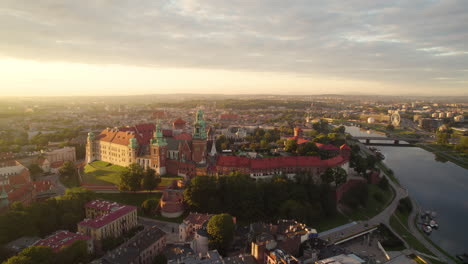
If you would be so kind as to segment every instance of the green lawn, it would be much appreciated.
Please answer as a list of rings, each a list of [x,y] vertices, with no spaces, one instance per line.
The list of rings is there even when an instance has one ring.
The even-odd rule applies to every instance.
[[[153,193],[96,193],[95,196],[99,199],[114,201],[123,204],[138,206],[139,207],[142,203],[144,201],[147,199],[155,199],[159,200],[163,194],[159,192],[155,192]]]
[[[80,181],[79,183],[78,176],[76,175],[61,175],[59,178],[60,182],[66,187],[68,188],[79,187],[80,185]]]
[[[84,168],[84,172],[82,176],[83,178],[83,183],[93,185],[118,185],[120,180],[119,173],[127,168],[120,166],[101,161],[95,161],[87,165]]]
[[[385,191],[378,187],[377,185],[370,184],[368,185],[369,195],[368,202],[366,208],[360,208],[354,211],[348,215],[351,219],[356,220],[366,220],[370,219],[385,209],[388,205],[393,199],[395,195],[393,191],[391,186]],[[380,201],[374,197],[378,195],[384,198]]]
[[[341,213],[337,213],[337,215],[331,218],[325,218],[319,222],[315,223],[314,222],[311,226],[317,230],[317,232],[321,232],[340,226],[348,223],[349,219]]]
[[[177,180],[182,179],[184,178],[180,176],[163,176],[162,178],[161,176],[161,181],[160,185],[163,186],[167,186],[171,184],[173,180]]]
[[[396,215],[392,215],[390,219],[390,224],[395,231],[413,248],[418,251],[429,255],[434,256],[434,254],[430,251],[415,237],[408,231],[406,227],[399,222],[397,217]],[[402,223],[405,219],[399,219]]]

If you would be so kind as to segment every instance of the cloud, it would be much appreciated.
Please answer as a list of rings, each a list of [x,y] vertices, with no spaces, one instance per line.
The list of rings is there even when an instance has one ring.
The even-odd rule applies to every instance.
[[[164,1],[142,0],[91,0],[87,1],[59,0],[28,1],[24,0],[2,0],[0,4],[0,55],[17,58],[44,61],[63,61],[96,64],[116,64],[157,67],[185,67],[249,71],[294,73],[303,75],[316,74],[333,78],[348,78],[398,84],[414,84],[418,86],[460,88],[466,87],[468,62],[468,5],[464,0],[433,1],[429,0],[397,1],[377,0],[324,1],[312,0],[285,1],[281,0],[258,0],[221,1],[173,0]],[[442,76],[448,79],[439,79],[434,83],[434,76]]]

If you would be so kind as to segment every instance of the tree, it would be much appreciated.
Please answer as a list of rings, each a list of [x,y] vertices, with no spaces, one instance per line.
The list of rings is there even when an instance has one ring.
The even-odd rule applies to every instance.
[[[87,242],[82,240],[79,240],[74,242],[70,245],[63,248],[57,253],[57,263],[86,263],[88,262],[90,257],[87,248]]]
[[[387,177],[383,176],[382,177],[378,183],[378,187],[382,189],[383,190],[388,190],[389,186],[389,183]]]
[[[10,258],[6,261],[2,263],[6,264],[35,264],[36,262],[31,259],[31,258],[23,256],[15,256]]]
[[[315,143],[311,142],[307,142],[302,144],[297,147],[297,154],[301,156],[318,156],[319,154],[319,149]]]
[[[43,173],[43,171],[41,167],[37,164],[31,164],[28,168],[31,174],[34,178],[38,175]]]
[[[23,256],[29,258],[34,261],[33,262],[33,263],[42,264],[46,264],[54,262],[55,254],[53,251],[50,247],[38,246],[32,246],[23,250],[19,253],[19,256]]]
[[[329,184],[333,182],[334,180],[334,172],[332,168],[327,168],[325,172],[321,175],[321,179],[323,183]]]
[[[72,162],[68,161],[66,161],[59,170],[60,174],[63,175],[69,176],[73,176],[77,173],[76,168]]]
[[[234,230],[234,225],[233,220],[231,215],[224,213],[225,214],[220,214],[212,216],[208,222],[207,227],[207,231],[210,236],[210,243],[212,247],[223,253],[225,253],[227,249],[233,238]]]
[[[166,256],[162,254],[157,254],[159,255],[156,255],[153,261],[153,264],[167,264],[167,260]]]
[[[298,145],[297,140],[293,139],[290,139],[286,141],[285,146],[285,151],[292,153],[295,153],[298,147]]]
[[[154,190],[158,184],[158,182],[155,175],[155,170],[150,168],[147,168],[144,172],[143,180],[142,181],[142,185],[143,189],[150,191]]]
[[[157,209],[158,205],[158,201],[154,199],[146,199],[141,205],[141,207],[144,213],[148,215],[149,214],[153,212]]]
[[[345,183],[346,183],[347,179],[347,174],[346,170],[340,167],[336,167],[333,169],[334,173],[334,178],[336,187]]]
[[[135,163],[133,163],[128,166],[125,170],[120,173],[120,181],[119,188],[120,190],[135,191],[140,189],[142,180],[143,178],[144,172],[143,168],[139,165]]]
[[[449,143],[450,135],[449,133],[443,132],[437,132],[436,136],[437,144],[447,144]]]

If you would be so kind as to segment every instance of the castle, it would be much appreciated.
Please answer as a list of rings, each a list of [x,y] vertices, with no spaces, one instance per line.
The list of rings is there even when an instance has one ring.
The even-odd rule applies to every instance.
[[[157,174],[163,175],[167,173],[180,176],[193,177],[199,174],[206,174],[208,150],[207,152],[208,139],[208,135],[202,109],[196,112],[192,135],[186,133],[182,133],[177,136],[171,137],[165,136],[159,122],[156,125],[152,124],[144,124],[131,127],[116,128],[112,129],[108,128],[103,130],[99,135],[95,136],[92,132],[88,133],[86,152],[86,162],[89,163],[96,160],[104,161],[123,166],[128,166],[134,162],[145,168],[151,168],[155,170]]]
[[[145,168],[152,168],[160,175],[170,174],[192,178],[198,175],[224,175],[236,171],[249,175],[255,179],[266,179],[278,175],[286,175],[292,177],[297,174],[309,174],[318,182],[322,173],[328,168],[339,166],[348,171],[349,167],[350,148],[346,144],[340,147],[318,144],[319,148],[329,151],[331,158],[322,160],[319,156],[295,156],[264,158],[253,159],[244,157],[217,155],[216,146],[212,129],[207,129],[202,110],[197,110],[192,134],[180,131],[185,121],[177,119],[174,123],[174,130],[163,130],[160,124],[142,124],[129,127],[105,129],[96,137],[92,132],[88,134],[86,153],[86,162],[89,163],[95,160],[100,160],[123,166],[128,166],[134,162]],[[303,143],[309,141],[303,138],[301,129],[295,129],[295,139]],[[176,130],[179,134],[173,135]]]

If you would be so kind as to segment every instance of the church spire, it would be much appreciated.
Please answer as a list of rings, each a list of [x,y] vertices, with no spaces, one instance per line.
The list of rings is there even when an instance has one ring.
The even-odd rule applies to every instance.
[[[162,131],[159,120],[156,125],[156,129],[154,132],[153,139],[151,139],[151,144],[153,145],[162,146],[166,146],[167,144],[167,142],[163,135]]]
[[[194,125],[193,138],[196,139],[205,139],[207,138],[206,127],[206,122],[204,121],[203,112],[200,108],[196,113]]]

